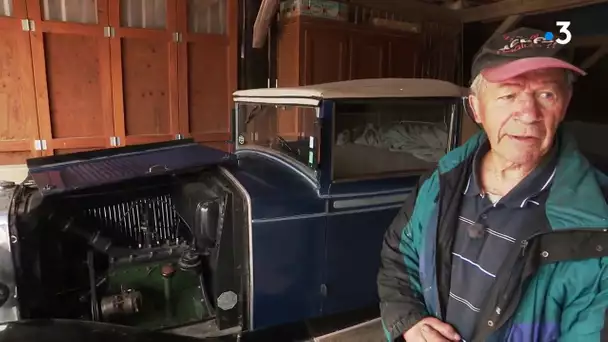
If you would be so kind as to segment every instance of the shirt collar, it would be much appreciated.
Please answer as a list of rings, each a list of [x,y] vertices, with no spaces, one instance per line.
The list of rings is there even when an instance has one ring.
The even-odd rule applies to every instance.
[[[557,162],[557,147],[554,145],[540,164],[515,187],[498,202],[511,207],[523,207],[532,199],[548,188],[550,186],[555,174]],[[481,160],[490,149],[489,141],[485,140],[476,150],[473,159],[471,172],[466,186],[464,192],[466,196],[475,196],[486,197],[482,189],[479,175]]]

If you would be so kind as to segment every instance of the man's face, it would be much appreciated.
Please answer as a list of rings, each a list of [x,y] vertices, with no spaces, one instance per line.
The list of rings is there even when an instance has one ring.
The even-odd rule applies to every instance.
[[[469,102],[474,112],[475,121],[481,124],[487,134],[493,151],[503,158],[512,163],[521,165],[538,162],[543,155],[549,150],[552,145],[557,127],[564,117],[571,97],[571,90],[567,85],[564,71],[560,69],[540,69],[516,77],[500,83],[484,82],[477,94],[470,96]]]

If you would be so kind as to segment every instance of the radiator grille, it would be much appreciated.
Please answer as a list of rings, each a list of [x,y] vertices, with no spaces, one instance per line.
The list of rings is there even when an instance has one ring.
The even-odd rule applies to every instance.
[[[102,225],[102,235],[113,239],[113,243],[136,249],[166,245],[179,245],[178,228],[180,221],[170,196],[166,195],[157,196],[119,203],[103,207],[88,210],[86,213]]]

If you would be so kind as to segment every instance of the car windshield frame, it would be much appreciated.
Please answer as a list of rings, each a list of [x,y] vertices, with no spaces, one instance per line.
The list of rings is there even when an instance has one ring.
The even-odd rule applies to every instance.
[[[235,102],[235,136],[237,141],[235,141],[235,153],[244,152],[255,152],[262,153],[286,163],[316,182],[318,173],[320,158],[321,128],[320,113],[321,109],[318,105],[291,103],[276,103],[270,100],[267,102],[255,102],[239,101]],[[295,109],[293,114],[297,120],[300,113],[297,109],[302,109],[309,110],[314,113],[313,134],[306,137],[299,142],[308,141],[307,164],[301,159],[295,157],[293,153],[284,149],[283,150],[253,143],[247,143],[243,134],[246,125],[261,115],[273,115],[278,116],[278,111],[288,109],[290,107]],[[281,133],[277,129],[274,133],[275,137],[282,138]],[[286,143],[292,142],[291,140],[283,138]],[[274,111],[268,111],[271,107],[274,107]],[[303,132],[298,131],[297,134],[303,134]]]

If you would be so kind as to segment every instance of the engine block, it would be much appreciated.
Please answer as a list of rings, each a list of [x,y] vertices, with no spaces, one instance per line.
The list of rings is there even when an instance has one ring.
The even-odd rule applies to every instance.
[[[142,249],[163,246],[172,246],[179,245],[181,241],[177,232],[180,220],[170,195],[165,194],[117,203],[101,207],[86,210],[86,215],[94,219],[101,224],[101,235],[111,238],[115,244],[134,249]]]
[[[171,330],[214,322],[217,330],[240,326],[242,306],[220,307],[216,303],[218,296],[244,289],[238,274],[244,265],[243,255],[237,251],[243,244],[243,230],[245,226],[244,201],[222,167],[234,161],[229,154],[201,146],[193,141],[152,144],[37,158],[28,161],[29,177],[20,184],[0,183],[0,297],[0,323],[17,320],[63,319],[105,322],[156,330]]]
[[[207,181],[185,180],[155,184],[146,184],[128,189],[113,188],[78,195],[45,199],[34,185],[21,187],[17,200],[17,229],[20,241],[18,245],[24,273],[22,293],[28,308],[22,318],[66,317],[76,318],[85,314],[89,319],[152,329],[170,329],[211,319],[216,315],[211,293],[211,263],[217,258],[210,255],[214,248],[215,231],[222,229],[225,200],[220,187],[209,177]],[[53,305],[40,304],[50,298]],[[44,284],[45,291],[37,291]],[[44,244],[51,248],[41,248]],[[63,302],[65,307],[58,306]]]

